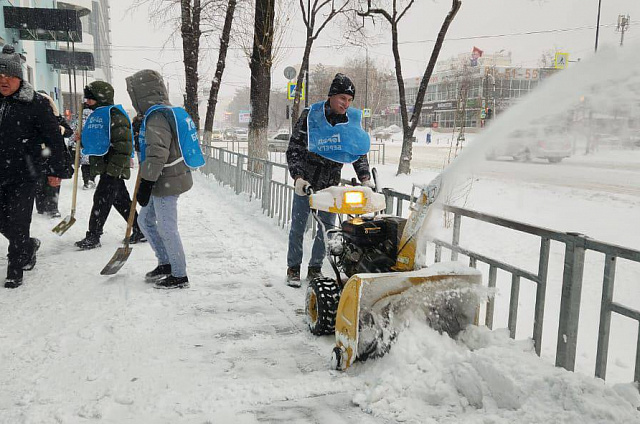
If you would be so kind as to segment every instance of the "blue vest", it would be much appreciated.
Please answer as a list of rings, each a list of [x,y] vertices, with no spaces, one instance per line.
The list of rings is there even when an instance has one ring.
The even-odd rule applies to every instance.
[[[308,150],[325,158],[340,163],[353,163],[361,156],[367,154],[370,148],[370,137],[361,127],[362,112],[354,108],[348,108],[346,114],[348,119],[347,123],[339,123],[334,126],[330,125],[325,116],[324,101],[312,104],[307,118],[308,136]]]
[[[127,114],[121,105],[111,105],[96,108],[87,118],[83,126],[81,143],[82,147],[82,154],[88,156],[104,156],[109,150],[111,143],[111,109],[115,108],[121,112],[127,119],[131,128],[131,122]],[[132,146],[133,144],[133,133],[132,135]]]
[[[175,107],[159,104],[153,106],[147,110],[139,132],[140,158],[142,163],[146,158],[146,122],[149,116],[156,111],[161,110],[170,112],[174,119],[176,132],[177,132],[181,153],[185,163],[189,168],[196,169],[204,165],[205,161],[204,157],[200,148],[196,126],[189,114],[181,107]]]

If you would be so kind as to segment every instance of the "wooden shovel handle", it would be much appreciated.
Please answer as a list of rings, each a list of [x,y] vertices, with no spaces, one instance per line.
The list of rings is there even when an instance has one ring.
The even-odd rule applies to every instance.
[[[129,239],[131,235],[133,226],[133,222],[135,217],[136,212],[137,200],[136,198],[141,179],[141,171],[138,167],[138,172],[134,189],[131,206],[127,223],[127,227],[125,237],[125,246],[128,247],[129,243]]]

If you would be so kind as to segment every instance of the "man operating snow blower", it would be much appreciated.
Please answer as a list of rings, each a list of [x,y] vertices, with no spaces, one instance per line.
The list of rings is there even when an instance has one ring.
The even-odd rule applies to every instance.
[[[310,187],[317,191],[340,184],[342,164],[352,163],[358,178],[364,186],[373,188],[367,156],[370,146],[370,137],[361,127],[361,111],[350,107],[355,95],[355,86],[347,76],[337,73],[330,87],[327,101],[316,103],[303,111],[294,128],[286,154],[290,174],[295,183],[295,193],[293,201],[287,260],[287,284],[292,287],[300,287],[300,270],[303,254],[303,238],[310,211],[309,201],[307,195]],[[317,231],[314,241],[307,274],[307,282],[322,276],[321,269],[325,255],[324,236],[322,231]],[[321,210],[319,216],[326,228],[333,227],[335,220],[335,214]]]

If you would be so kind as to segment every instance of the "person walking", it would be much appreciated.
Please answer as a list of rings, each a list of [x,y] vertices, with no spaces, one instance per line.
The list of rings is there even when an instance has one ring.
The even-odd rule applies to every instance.
[[[101,246],[100,239],[103,233],[103,227],[113,206],[126,222],[131,206],[131,199],[124,181],[130,178],[130,160],[133,149],[131,124],[127,115],[122,106],[114,104],[114,89],[109,83],[102,81],[95,81],[84,87],[85,107],[94,111],[87,119],[87,124],[83,129],[80,141],[83,151],[90,156],[91,175],[100,177],[93,198],[93,204],[89,220],[89,227],[85,237],[74,245],[82,250],[94,249]],[[136,213],[131,237],[129,243],[134,244],[146,240],[138,225]]]
[[[23,79],[22,59],[10,45],[5,45],[0,56],[0,159],[0,229],[0,233],[9,241],[7,275],[4,284],[4,288],[16,288],[23,284],[23,271],[34,269],[36,262],[36,253],[40,245],[40,240],[30,237],[30,227],[33,210],[36,180],[44,173],[55,178],[70,178],[70,167],[65,152],[66,147],[57,122],[48,100],[34,91],[33,87]],[[42,161],[42,142],[47,148],[48,160]]]
[[[162,76],[154,70],[142,70],[126,78],[127,88],[133,105],[139,116],[144,116],[139,129],[140,167],[141,179],[137,194],[137,202],[142,206],[139,218],[139,224],[155,253],[158,263],[157,267],[145,275],[145,280],[161,289],[189,288],[189,280],[187,275],[185,254],[177,224],[177,207],[179,196],[191,189],[193,182],[191,169],[202,165],[204,161],[198,144],[197,131],[192,120],[183,108],[171,106]]]
[[[361,112],[350,107],[355,95],[355,86],[345,74],[337,73],[334,78],[329,89],[328,99],[314,104],[309,108],[304,109],[296,124],[290,139],[286,155],[290,174],[294,181],[295,191],[292,208],[292,214],[287,257],[287,274],[286,281],[289,286],[301,287],[300,268],[303,257],[303,239],[310,211],[308,195],[309,187],[316,191],[340,184],[342,165],[351,162],[358,178],[363,185],[373,188],[366,154],[369,150],[370,140],[368,135],[361,127]],[[307,273],[307,281],[323,276],[321,270],[325,255],[324,233],[317,231],[313,245]],[[330,138],[338,141],[340,149],[325,151],[318,145],[318,141]],[[335,221],[335,214],[319,211],[319,217],[327,229],[331,228]],[[341,151],[344,155],[335,153]]]
[[[47,175],[46,170],[37,181],[35,196],[35,203],[38,214],[46,214],[53,219],[61,216],[58,207],[58,202],[60,189],[61,179],[54,176]],[[47,95],[45,91],[39,89],[38,93],[42,96],[47,99],[54,114],[58,122],[60,132],[65,139],[73,135],[73,131],[67,122],[65,118],[61,116],[57,106],[51,97]],[[41,143],[43,153],[47,151],[46,143]],[[45,162],[49,160],[45,153],[41,156]],[[71,162],[71,156],[67,148],[68,161]]]

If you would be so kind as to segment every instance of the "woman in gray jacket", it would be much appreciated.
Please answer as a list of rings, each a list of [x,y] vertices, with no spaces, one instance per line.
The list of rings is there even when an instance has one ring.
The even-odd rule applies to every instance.
[[[189,190],[193,184],[191,172],[183,159],[179,142],[179,132],[170,105],[166,88],[161,75],[154,70],[142,70],[126,79],[127,87],[133,105],[139,115],[145,116],[141,135],[141,154],[144,158],[140,166],[141,179],[136,201],[142,206],[138,219],[138,223],[154,251],[159,265],[145,275],[146,282],[155,283],[155,288],[184,288],[189,286],[186,270],[186,260],[177,224],[177,203],[179,195]],[[153,110],[148,110],[157,105],[168,106]]]

